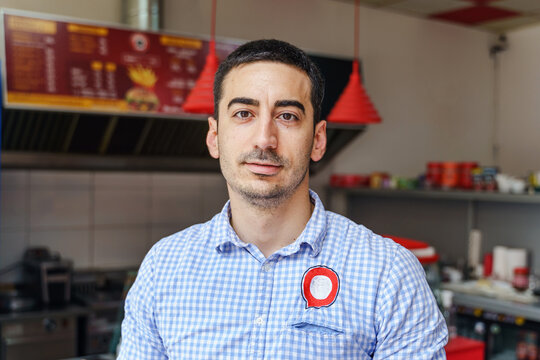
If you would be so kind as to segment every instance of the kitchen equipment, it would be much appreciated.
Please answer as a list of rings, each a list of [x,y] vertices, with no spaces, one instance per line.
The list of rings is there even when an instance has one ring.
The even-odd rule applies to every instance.
[[[89,355],[101,354],[111,352],[111,344],[114,340],[116,327],[118,329],[123,318],[123,288],[126,276],[125,271],[111,271],[107,272],[89,271],[76,271],[73,275],[73,301],[83,306],[89,311],[86,324],[81,328],[80,339],[80,352]]]
[[[0,323],[1,345],[0,360],[28,360],[32,359],[47,360],[54,360],[76,356],[76,316],[72,314],[70,315],[61,315],[59,314],[50,316],[36,313],[36,316],[26,316],[20,319],[7,320]]]
[[[474,296],[462,294],[454,294],[454,304],[456,315],[458,337],[461,336],[482,341],[485,345],[484,357],[486,360],[515,359],[537,359],[537,355],[540,337],[540,323],[537,314],[536,305],[523,305],[505,301],[489,299],[479,296]],[[524,352],[531,354],[535,357],[523,357]],[[479,357],[473,359],[483,359]]]
[[[24,311],[31,310],[37,306],[37,302],[35,298],[27,295],[20,291],[14,289],[9,291],[0,291],[0,313],[4,313]]]
[[[42,304],[46,306],[63,306],[69,303],[71,295],[71,277],[73,265],[71,261],[62,259],[57,255],[52,255],[47,248],[41,247],[34,247],[26,250],[23,259],[25,277],[27,283],[33,284],[31,294]]]

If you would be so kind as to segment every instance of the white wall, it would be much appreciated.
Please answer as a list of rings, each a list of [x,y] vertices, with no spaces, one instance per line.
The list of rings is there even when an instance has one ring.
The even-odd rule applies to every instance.
[[[74,171],[46,171],[10,170],[1,173],[0,268],[20,260],[27,246],[45,246],[74,261],[77,268],[97,267],[102,268],[137,267],[151,245],[164,236],[174,233],[193,224],[205,221],[221,210],[227,198],[225,181],[220,174],[126,173]]]
[[[385,170],[398,175],[414,176],[423,171],[428,160],[475,160],[485,164],[492,164],[493,68],[488,52],[493,35],[468,28],[386,12],[361,6],[360,33],[360,55],[364,63],[366,89],[383,118],[383,124],[372,126],[334,161],[333,168],[336,172],[353,172],[364,173]],[[354,8],[352,2],[325,0],[265,1],[243,0],[218,1],[216,35],[247,40],[273,37],[288,41],[307,50],[337,56],[353,57]],[[165,0],[164,27],[172,31],[186,33],[209,34],[211,1],[179,0]]]
[[[73,17],[98,21],[117,23],[121,21],[121,0],[93,0],[89,1],[85,0],[0,0],[0,7],[22,10],[39,12],[58,15]]]
[[[534,26],[508,34],[508,40],[509,46],[508,50],[500,54],[499,91],[499,124],[498,128],[499,162],[502,169],[507,172],[519,174],[525,174],[530,170],[540,171],[540,26]]]

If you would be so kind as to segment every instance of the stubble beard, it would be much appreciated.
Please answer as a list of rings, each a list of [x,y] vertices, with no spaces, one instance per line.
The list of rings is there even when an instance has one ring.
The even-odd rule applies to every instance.
[[[293,195],[305,178],[309,169],[309,160],[305,163],[299,164],[292,172],[290,178],[285,179],[286,183],[275,184],[269,188],[258,188],[247,183],[243,183],[239,178],[237,169],[236,173],[231,163],[220,156],[220,164],[222,173],[232,191],[236,192],[246,201],[251,205],[262,210],[268,210],[276,208]],[[280,165],[285,169],[290,166],[290,161],[281,157],[272,150],[263,150],[257,149],[249,153],[241,155],[237,163],[240,164],[248,160],[270,160],[274,163]],[[258,175],[260,181],[264,181],[271,176]],[[305,156],[309,159],[309,155]]]

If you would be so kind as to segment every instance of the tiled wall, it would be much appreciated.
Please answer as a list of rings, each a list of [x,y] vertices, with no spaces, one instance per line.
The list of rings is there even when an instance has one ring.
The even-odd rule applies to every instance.
[[[159,239],[193,224],[205,221],[221,210],[228,197],[224,178],[219,174],[123,173],[99,172],[4,170],[1,175],[0,269],[21,259],[24,250],[29,246],[46,246],[73,260],[77,268],[97,267],[102,268],[137,267],[149,248]],[[6,278],[18,278],[16,272]],[[5,275],[0,281],[5,281]]]

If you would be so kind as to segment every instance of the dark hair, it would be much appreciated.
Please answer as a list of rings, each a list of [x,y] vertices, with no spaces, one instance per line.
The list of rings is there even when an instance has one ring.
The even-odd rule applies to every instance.
[[[215,118],[217,119],[219,114],[218,107],[219,102],[222,96],[223,82],[227,74],[234,68],[240,65],[260,61],[267,61],[278,62],[294,66],[307,74],[311,82],[311,101],[314,113],[314,123],[321,121],[321,108],[324,95],[324,80],[318,68],[307,55],[307,54],[298,48],[286,42],[272,39],[273,40],[258,40],[249,42],[242,45],[236,49],[220,64],[215,76],[213,92],[214,94],[214,106]]]

